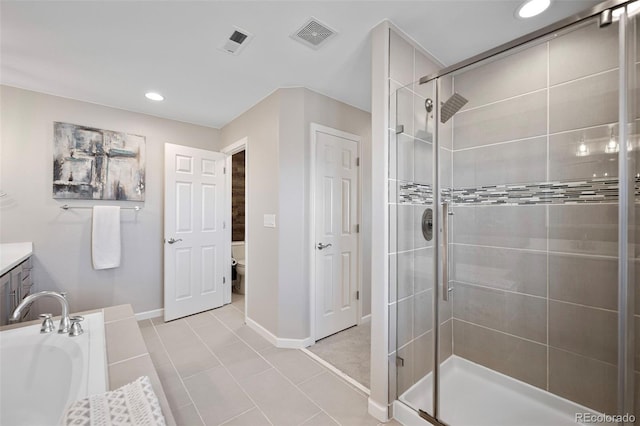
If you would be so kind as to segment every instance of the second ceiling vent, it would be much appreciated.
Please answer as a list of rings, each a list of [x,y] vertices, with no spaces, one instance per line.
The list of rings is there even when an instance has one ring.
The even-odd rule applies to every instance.
[[[246,46],[253,37],[252,34],[238,27],[234,27],[233,33],[229,36],[227,40],[218,48],[227,53],[234,55],[238,55]]]
[[[292,38],[313,49],[318,49],[326,43],[330,39],[334,37],[337,33],[336,31],[332,29],[327,25],[312,17],[296,31],[290,35]]]

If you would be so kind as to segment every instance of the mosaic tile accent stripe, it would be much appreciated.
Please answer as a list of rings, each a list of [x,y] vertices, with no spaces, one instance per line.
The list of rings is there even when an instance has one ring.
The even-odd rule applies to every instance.
[[[398,182],[398,204],[433,204],[433,191],[431,185],[408,182]],[[448,191],[446,188],[443,192]]]
[[[604,178],[590,180],[567,182],[552,182],[506,185],[493,185],[474,188],[442,189],[442,197],[449,200],[455,205],[477,204],[482,205],[495,205],[499,204],[510,205],[553,204],[604,203],[616,202],[618,198],[618,178]],[[433,191],[430,185],[407,182],[398,182],[398,204],[433,204]],[[635,178],[635,196],[636,202],[640,202],[640,177]]]

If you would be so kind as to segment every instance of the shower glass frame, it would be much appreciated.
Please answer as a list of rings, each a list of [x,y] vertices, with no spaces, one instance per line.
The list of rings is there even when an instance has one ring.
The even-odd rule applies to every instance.
[[[640,25],[640,13],[630,18],[625,10],[618,14],[619,36],[619,54],[618,123],[620,145],[618,159],[619,196],[618,201],[618,382],[617,392],[618,412],[606,414],[634,413],[634,402],[640,395],[634,395],[638,388],[637,383],[634,390],[634,360],[634,315],[640,315],[634,306],[634,266],[637,261],[635,245],[637,225],[636,208],[637,174],[635,157],[638,155],[635,76],[636,62],[640,63],[640,58],[636,58],[636,27]],[[431,406],[424,411],[412,406],[423,418],[436,425],[446,424],[441,411],[440,396],[441,332],[440,303],[443,294],[449,287],[443,287],[443,273],[445,267],[450,268],[450,262],[442,266],[443,249],[449,251],[449,245],[443,247],[442,223],[444,214],[441,207],[446,200],[443,194],[440,132],[442,125],[439,119],[441,105],[450,95],[443,94],[442,81],[460,71],[482,65],[543,43],[559,34],[572,31],[577,27],[595,19],[605,17],[602,11],[622,8],[633,1],[607,1],[579,17],[574,17],[572,21],[546,28],[482,55],[443,70],[438,74],[421,78],[419,83],[422,93],[433,93],[434,106],[433,121],[431,177],[432,200],[430,205],[433,210],[433,244],[435,248],[431,259],[433,263],[432,298],[432,360],[430,369],[433,373]],[[400,180],[396,173],[396,198],[400,197]],[[398,144],[397,135],[390,135],[391,140]],[[628,143],[633,151],[627,151]],[[392,216],[398,217],[397,210]],[[396,107],[400,104],[396,98]]]

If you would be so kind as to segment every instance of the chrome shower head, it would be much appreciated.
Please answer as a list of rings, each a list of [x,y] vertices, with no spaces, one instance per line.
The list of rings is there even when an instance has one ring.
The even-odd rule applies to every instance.
[[[469,101],[458,93],[454,93],[441,107],[441,123],[445,123],[463,107]]]

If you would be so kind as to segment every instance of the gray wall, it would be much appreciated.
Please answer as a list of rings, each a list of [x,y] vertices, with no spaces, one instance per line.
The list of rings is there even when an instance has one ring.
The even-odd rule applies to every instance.
[[[249,249],[248,269],[249,281],[247,316],[280,338],[303,339],[310,335],[309,309],[309,262],[307,249],[310,245],[309,201],[310,123],[314,122],[362,136],[363,167],[369,152],[370,140],[370,114],[304,88],[279,89],[249,111],[221,129],[223,145],[228,145],[248,136],[247,200],[249,204],[247,241]],[[370,311],[369,280],[366,274],[363,278],[364,316]],[[263,228],[263,214],[276,214],[277,228]],[[365,174],[363,185],[364,200],[370,199],[370,181]],[[369,269],[370,259],[365,252],[364,269]],[[365,218],[363,227],[368,226]]]
[[[280,93],[278,90],[221,129],[221,146],[226,146],[236,142],[245,137],[249,138],[246,154],[246,172],[245,177],[247,186],[246,201],[248,208],[245,240],[247,245],[248,279],[247,284],[251,287],[247,296],[247,316],[274,334],[278,335],[278,254],[280,245],[278,236],[279,228],[267,228],[263,226],[263,214],[278,214],[279,193],[278,186],[279,167],[278,148],[279,139]],[[276,217],[278,226],[281,221]]]
[[[163,244],[164,142],[214,150],[218,148],[219,134],[218,130],[19,89],[0,85],[1,135],[0,177],[1,189],[8,195],[0,200],[0,242],[34,241],[34,281],[38,289],[67,291],[72,310],[76,311],[126,303],[131,303],[136,313],[163,308]],[[122,211],[122,262],[120,268],[97,271],[92,269],[90,249],[91,210],[60,210],[60,204],[94,205],[93,201],[57,200],[52,199],[53,121],[66,122],[146,136],[146,199],[143,209],[138,213],[128,210]],[[129,205],[133,203],[107,201],[102,204]]]
[[[306,227],[308,223],[308,210],[306,200],[308,188],[305,182],[308,163],[304,132],[305,126],[305,107],[304,88],[278,90],[281,100],[280,104],[278,154],[279,158],[278,182],[279,198],[278,223],[279,227],[279,245],[278,262],[271,267],[278,268],[279,282],[279,307],[278,311],[279,323],[278,336],[302,339],[310,336],[309,303],[308,253],[309,247],[309,234]]]

